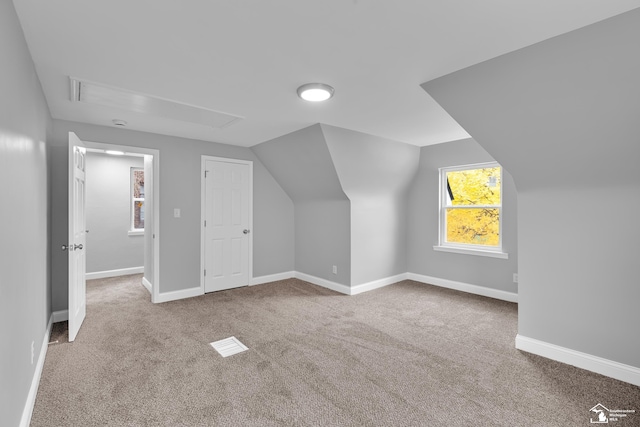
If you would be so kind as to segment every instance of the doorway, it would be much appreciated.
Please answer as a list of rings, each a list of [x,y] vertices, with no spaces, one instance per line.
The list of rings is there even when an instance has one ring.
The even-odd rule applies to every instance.
[[[140,156],[144,158],[143,165],[145,180],[145,230],[144,235],[139,237],[144,238],[144,276],[141,282],[150,293],[151,301],[155,302],[159,300],[160,275],[159,270],[159,250],[160,240],[159,231],[160,227],[159,216],[159,150],[139,147],[110,144],[87,141],[81,141],[88,151],[105,153],[106,151],[121,152],[127,155]]]
[[[145,155],[136,153],[125,153],[114,150],[100,150],[87,148],[86,159],[86,249],[86,280],[98,279],[144,273],[144,236],[145,232],[144,215],[146,201],[145,197],[144,168]]]

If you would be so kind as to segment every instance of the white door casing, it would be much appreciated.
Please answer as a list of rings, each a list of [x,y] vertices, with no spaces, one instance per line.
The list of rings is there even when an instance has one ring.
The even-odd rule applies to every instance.
[[[252,226],[252,162],[203,156],[203,240],[202,251],[204,292],[213,292],[248,285],[251,276]]]
[[[69,132],[69,214],[68,247],[67,245],[69,274],[68,291],[68,318],[69,342],[74,341],[79,331],[86,314],[86,231],[85,198],[85,172],[86,148],[83,143],[74,133]]]

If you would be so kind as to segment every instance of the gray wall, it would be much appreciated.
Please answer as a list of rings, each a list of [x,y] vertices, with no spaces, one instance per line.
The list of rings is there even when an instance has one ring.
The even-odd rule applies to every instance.
[[[640,340],[636,339],[640,316],[637,304],[640,299],[637,262],[640,257],[640,224],[637,220],[640,204],[640,175],[637,170],[640,157],[640,57],[637,53],[640,36],[640,8],[460,71],[424,84],[425,90],[438,102],[494,157],[512,173],[518,187],[519,301],[519,333],[524,336],[640,368]]]
[[[511,292],[518,292],[517,285],[513,283],[513,273],[517,272],[518,260],[517,199],[518,195],[511,175],[503,167],[503,222],[502,226],[503,250],[509,254],[509,259],[502,259],[436,251],[432,248],[439,243],[439,168],[443,167],[495,161],[473,138],[448,143],[422,147],[420,155],[420,168],[409,194],[409,211],[408,256],[408,270],[413,273],[451,280]]]
[[[0,352],[0,424],[10,426],[19,425],[40,353],[50,316],[49,257],[49,225],[50,195],[48,181],[48,144],[51,119],[12,1],[1,1],[0,6],[0,113],[0,223],[0,312],[2,350]],[[34,347],[34,359],[31,363],[32,342]]]
[[[86,269],[87,273],[98,272],[127,268],[140,267],[144,266],[144,235],[129,235],[131,204],[130,176],[132,167],[141,168],[145,165],[143,157],[123,156],[116,156],[88,151],[86,158],[86,221],[88,232],[86,239],[86,256],[87,262]]]
[[[417,171],[420,149],[414,146],[332,126],[321,125],[323,133],[343,190],[350,200],[351,248],[351,287],[407,272],[406,230],[407,216],[407,190]]]
[[[350,232],[350,215],[349,200],[343,191],[320,126],[314,125],[309,127],[252,147],[251,150],[257,155],[293,201],[295,205],[295,270],[304,273],[345,285],[351,285]],[[331,270],[333,265],[337,266],[338,274],[334,275]]]
[[[254,161],[254,254],[253,270],[254,277],[294,270],[293,206],[290,199],[251,151],[247,148],[120,129],[58,120],[53,120],[54,129],[52,153],[52,189],[53,193],[52,210],[52,264],[53,310],[67,309],[67,285],[66,254],[57,248],[66,241],[67,225],[67,158],[68,132],[74,131],[81,140],[154,149],[159,150],[160,178],[155,184],[159,187],[160,209],[159,215],[160,225],[160,293],[196,287],[200,285],[200,186],[201,154]],[[173,208],[181,208],[181,218],[173,218]]]
[[[350,246],[350,222],[349,218],[350,204],[348,200],[326,200],[303,200],[295,202],[295,270],[300,272],[349,286],[351,271]],[[332,274],[332,268],[335,264],[337,268],[337,274]]]
[[[292,200],[347,200],[337,174],[320,125],[317,124],[254,146],[251,149],[262,161]]]

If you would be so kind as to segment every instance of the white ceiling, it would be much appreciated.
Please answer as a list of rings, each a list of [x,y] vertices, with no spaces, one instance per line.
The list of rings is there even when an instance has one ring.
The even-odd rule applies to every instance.
[[[419,85],[439,76],[639,7],[640,0],[217,0],[120,0],[98,1],[76,0],[13,0],[16,8],[53,118],[112,126],[112,119],[125,119],[131,129],[249,147],[319,122],[421,146],[468,137],[468,135]],[[147,115],[69,101],[69,76],[244,117],[241,121],[222,129],[163,119]],[[309,82],[326,82],[336,89],[334,98],[318,105],[297,99],[296,87]]]

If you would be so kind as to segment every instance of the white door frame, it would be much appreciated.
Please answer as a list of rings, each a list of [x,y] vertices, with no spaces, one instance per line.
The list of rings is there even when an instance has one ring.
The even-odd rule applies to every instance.
[[[160,223],[159,196],[160,154],[159,150],[139,147],[87,141],[83,141],[88,149],[101,150],[116,150],[131,153],[153,155],[153,228],[152,232],[155,237],[153,240],[153,281],[152,286],[151,301],[155,303],[159,300],[160,276],[159,269],[160,247]]]
[[[253,277],[253,161],[202,155],[201,158],[201,258],[200,281],[201,294],[205,294],[205,278],[204,273],[206,265],[205,252],[205,246],[206,240],[205,236],[206,204],[206,183],[205,179],[206,165],[206,161],[214,161],[247,165],[249,166],[249,191],[248,198],[249,220],[248,228],[251,232],[248,235],[248,272],[247,285],[250,285]]]

